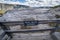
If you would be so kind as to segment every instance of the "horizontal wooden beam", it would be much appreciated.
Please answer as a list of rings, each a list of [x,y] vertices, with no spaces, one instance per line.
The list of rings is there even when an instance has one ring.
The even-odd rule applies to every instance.
[[[47,24],[51,22],[60,24],[60,20],[33,20],[31,21],[10,21],[0,22],[1,23],[5,25],[34,25],[43,24]]]
[[[19,31],[15,30],[5,30],[5,32],[10,33],[25,33],[36,32],[48,31],[51,31],[56,29],[54,28],[50,28],[48,29],[31,29],[25,30],[27,29],[23,30],[17,30]]]

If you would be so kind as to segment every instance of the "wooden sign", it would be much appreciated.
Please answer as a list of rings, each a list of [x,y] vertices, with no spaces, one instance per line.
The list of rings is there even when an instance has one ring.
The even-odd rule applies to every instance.
[[[38,25],[38,21],[24,21],[24,25],[27,26],[31,26]]]

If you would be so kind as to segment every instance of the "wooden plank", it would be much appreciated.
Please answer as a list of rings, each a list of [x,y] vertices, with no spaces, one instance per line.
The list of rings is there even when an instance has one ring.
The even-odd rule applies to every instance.
[[[28,26],[32,26],[40,24],[47,24],[51,22],[60,24],[60,20],[34,20],[32,21],[14,21],[4,22],[0,22],[1,23],[5,25],[11,25],[9,26],[14,25],[23,25]]]
[[[3,40],[7,40],[8,38],[8,36],[6,35],[1,39]]]
[[[3,32],[0,36],[0,40],[2,40],[2,39],[5,35],[7,33]]]
[[[48,29],[34,29],[22,30],[17,30],[19,31],[15,30],[5,30],[5,32],[10,33],[24,33],[35,32],[46,31],[51,31],[56,29],[54,28],[50,28]]]
[[[1,23],[0,24],[1,29],[2,28],[5,33],[6,34],[12,38],[12,35],[10,33],[6,33],[5,30],[10,30],[10,28],[7,28],[7,26]]]

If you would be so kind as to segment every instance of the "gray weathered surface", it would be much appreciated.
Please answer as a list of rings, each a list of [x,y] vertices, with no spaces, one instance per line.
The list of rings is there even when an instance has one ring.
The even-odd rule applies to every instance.
[[[11,10],[6,13],[3,17],[0,17],[1,18],[0,21],[3,20],[1,21],[17,21],[30,20],[53,20],[57,18],[53,17],[56,15],[48,13],[47,14],[47,10],[45,9],[27,9],[25,10]],[[33,33],[29,34],[31,33],[27,34],[13,34],[13,39],[11,40],[52,40],[49,34],[48,36],[47,34],[50,32],[45,32],[47,33],[42,34],[44,33],[39,34],[41,33],[39,33],[31,34]],[[51,27],[47,24],[42,24],[34,26],[29,26],[27,27],[32,27],[32,29],[44,29],[49,28]],[[10,27],[11,29],[12,30],[20,30],[21,26],[19,25]],[[3,18],[4,19],[2,19],[2,18]],[[46,35],[45,35],[45,34],[46,34]]]
[[[11,10],[6,13],[3,17],[0,17],[1,19],[0,20],[5,21],[21,21],[26,19],[35,20],[48,20],[55,19],[54,15],[52,15],[52,14],[47,12],[48,10],[47,9],[43,9],[39,8],[40,9],[30,9],[18,10]],[[2,20],[2,18],[3,18],[3,19]]]
[[[15,37],[10,40],[52,40],[49,34],[47,33],[48,34],[44,33],[30,33],[28,34],[17,34],[14,36]]]
[[[56,32],[52,34],[54,35],[53,36],[55,40],[60,40],[60,32]]]
[[[31,8],[31,9],[18,10],[11,10],[6,13],[0,20],[5,21],[17,21],[30,20],[53,20],[57,18],[53,17],[55,16],[47,12],[49,10],[45,9],[40,9],[42,8],[35,9]],[[45,28],[49,28],[49,25],[47,24],[41,24],[36,26],[32,26],[31,25],[32,29],[37,29],[38,27],[38,29],[42,28],[40,29]],[[15,30],[17,30],[21,28],[21,27],[22,26],[18,25],[11,28],[13,30],[17,29]],[[2,20],[2,18],[3,18],[3,19]],[[28,27],[29,27],[29,26],[28,25]],[[13,28],[14,28],[15,29],[13,29]]]

